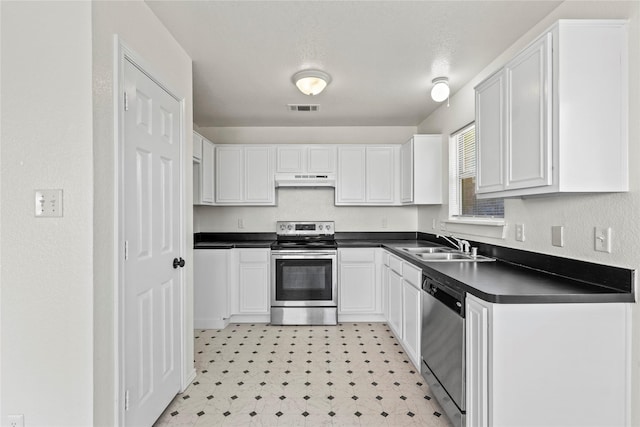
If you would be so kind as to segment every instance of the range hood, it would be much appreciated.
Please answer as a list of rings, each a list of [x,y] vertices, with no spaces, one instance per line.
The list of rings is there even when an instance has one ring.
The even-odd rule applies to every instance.
[[[335,174],[275,174],[275,187],[335,187]]]

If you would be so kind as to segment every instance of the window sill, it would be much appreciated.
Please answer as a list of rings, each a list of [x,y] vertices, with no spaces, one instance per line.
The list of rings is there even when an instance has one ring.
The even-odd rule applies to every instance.
[[[474,218],[454,219],[453,218],[441,222],[441,230],[454,233],[462,233],[462,234],[500,239],[506,239],[506,233],[507,225],[504,219],[486,219]]]

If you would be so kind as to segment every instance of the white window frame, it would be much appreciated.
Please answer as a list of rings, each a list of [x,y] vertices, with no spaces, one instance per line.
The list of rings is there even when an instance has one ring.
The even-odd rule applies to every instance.
[[[459,233],[477,236],[490,237],[502,239],[506,238],[506,222],[504,218],[475,216],[461,216],[460,213],[461,206],[458,170],[458,151],[457,136],[475,125],[474,121],[452,133],[449,138],[449,219],[443,222],[443,226],[446,231],[454,233]]]

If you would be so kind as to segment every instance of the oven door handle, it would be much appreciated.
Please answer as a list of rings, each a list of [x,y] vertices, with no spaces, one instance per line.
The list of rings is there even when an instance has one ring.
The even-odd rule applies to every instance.
[[[272,251],[272,257],[279,257],[283,256],[290,257],[292,256],[302,258],[309,258],[321,256],[336,256],[338,252],[334,251],[325,251],[321,250],[305,251],[298,251],[300,250],[294,251],[278,250],[276,251]]]

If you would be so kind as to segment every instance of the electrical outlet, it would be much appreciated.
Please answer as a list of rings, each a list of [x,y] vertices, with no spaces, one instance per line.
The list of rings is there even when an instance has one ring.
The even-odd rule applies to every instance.
[[[57,189],[53,190],[35,190],[35,217],[62,217],[62,189]]]
[[[435,230],[437,226],[437,222],[435,218],[433,219],[432,220],[432,229],[434,229]]]
[[[516,224],[515,228],[516,240],[516,241],[523,242],[525,241],[525,235],[524,228],[524,224]]]
[[[24,415],[22,414],[12,414],[14,415],[9,415],[7,416],[8,420],[8,426],[11,427],[24,427]]]
[[[562,247],[564,246],[564,227],[562,226],[552,226],[552,244],[553,246]]]
[[[610,227],[594,227],[594,250],[602,252],[611,253],[611,235],[612,231]]]
[[[242,218],[238,218],[237,223],[238,229],[244,229],[244,222]]]

